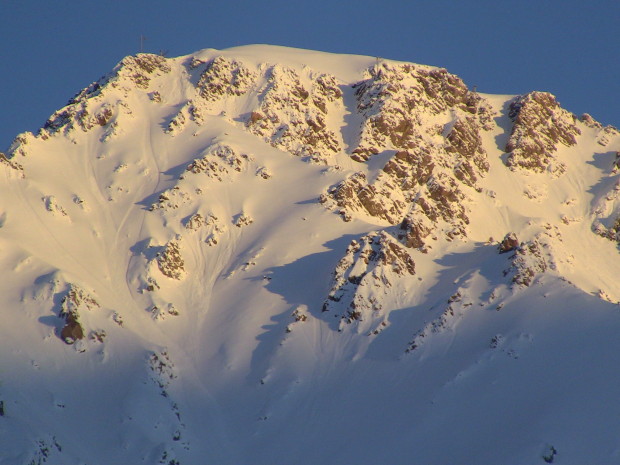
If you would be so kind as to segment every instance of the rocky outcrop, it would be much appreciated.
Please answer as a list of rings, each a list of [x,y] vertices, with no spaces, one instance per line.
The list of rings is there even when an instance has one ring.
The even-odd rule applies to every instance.
[[[251,70],[242,63],[236,60],[219,56],[209,61],[200,76],[196,85],[199,95],[208,102],[215,102],[230,97],[235,97],[240,96],[246,93],[255,85],[257,78],[257,73]]]
[[[361,162],[385,149],[408,150],[415,148],[423,139],[438,139],[443,135],[444,125],[450,121],[450,112],[458,112],[462,118],[473,116],[481,126],[490,128],[492,113],[489,106],[475,93],[469,91],[461,79],[445,70],[410,64],[395,64],[383,63],[368,70],[369,78],[355,85],[358,111],[364,118],[357,147],[352,150],[352,158]]]
[[[397,152],[386,164],[373,183],[368,183],[366,176],[362,173],[354,174],[329,190],[319,198],[327,207],[337,210],[346,222],[351,220],[355,214],[369,215],[386,221],[393,225],[400,224],[407,244],[413,247],[422,247],[426,236],[431,227],[444,232],[449,239],[466,235],[466,227],[469,222],[464,202],[467,198],[462,188],[463,184],[456,175],[457,169],[462,169],[463,164],[457,162],[452,169],[446,169],[448,153],[437,149],[434,153],[430,147],[419,147],[413,150]],[[475,174],[467,177],[469,181],[475,179]],[[472,172],[479,172],[478,168],[473,168]]]
[[[252,157],[244,153],[240,154],[228,145],[222,144],[217,144],[208,148],[205,152],[204,156],[196,159],[186,167],[186,171],[195,174],[203,173],[213,179],[222,182],[223,178],[234,172],[239,173],[246,170],[249,162],[253,161]]]
[[[356,85],[358,110],[364,118],[358,145],[352,152],[352,158],[360,162],[366,161],[374,154],[388,150],[395,150],[374,180],[369,182],[364,172],[355,173],[323,194],[320,199],[327,207],[338,211],[346,222],[357,216],[371,216],[395,225],[400,224],[403,232],[400,237],[410,247],[423,248],[432,228],[442,232],[449,239],[466,235],[466,227],[469,221],[465,205],[468,187],[479,191],[478,182],[489,170],[487,155],[483,147],[481,132],[492,127],[492,111],[486,102],[474,92],[469,91],[462,81],[444,70],[405,64],[383,64],[369,70],[369,79]]]
[[[486,152],[482,146],[482,141],[480,133],[480,127],[476,120],[472,117],[467,117],[456,120],[446,137],[445,150],[450,154],[455,155],[454,174],[458,180],[471,187],[475,187],[479,177],[487,173],[489,169],[489,165]]]
[[[252,156],[238,151],[226,144],[216,143],[207,147],[200,156],[187,165],[184,174],[179,177],[179,181],[173,187],[166,190],[159,195],[157,201],[150,206],[151,211],[160,209],[165,211],[177,209],[182,205],[192,202],[196,194],[202,193],[202,188],[205,184],[205,180],[185,179],[194,176],[204,176],[208,180],[222,182],[246,171],[254,160]]]
[[[117,66],[116,71],[116,79],[113,81],[114,85],[119,81],[125,78],[131,81],[137,87],[143,89],[148,89],[151,79],[170,72],[171,68],[167,60],[164,56],[145,53],[141,53],[134,56],[125,57]]]
[[[337,153],[342,149],[340,137],[327,127],[327,118],[329,105],[342,100],[342,93],[336,80],[332,75],[320,74],[313,76],[311,86],[302,82],[302,76],[293,69],[277,65],[270,68],[265,75],[267,83],[259,92],[260,105],[249,115],[246,124],[248,130],[272,145],[298,156],[310,157],[313,161],[326,163],[333,154]]]
[[[65,107],[55,112],[46,122],[39,132],[39,136],[45,139],[56,133],[60,132],[67,134],[76,129],[87,132],[97,127],[104,127],[108,128],[102,139],[105,140],[114,135],[118,122],[118,116],[122,114],[131,115],[132,111],[123,100],[118,100],[113,104],[103,101],[107,89],[118,89],[126,96],[131,89],[137,89],[145,90],[149,88],[152,79],[170,72],[171,67],[166,57],[150,54],[139,54],[124,58],[115,68],[113,72],[87,87],[71,99]]]
[[[207,62],[196,83],[197,97],[186,104],[172,120],[167,131],[173,135],[181,130],[189,119],[202,125],[206,113],[225,111],[226,105],[236,98],[252,94],[257,102],[243,115],[229,115],[238,121],[242,120],[246,129],[269,144],[298,156],[308,157],[312,160],[324,163],[342,148],[341,137],[327,127],[327,117],[330,105],[341,104],[342,92],[335,77],[306,69],[303,73],[285,66],[263,64],[256,69],[240,61],[219,56]],[[204,66],[197,63],[193,68]]]
[[[413,338],[409,343],[405,352],[409,353],[419,348],[428,341],[431,336],[451,330],[473,305],[472,299],[468,296],[468,290],[460,287],[448,300],[446,306],[439,316],[432,320],[414,334]]]
[[[505,253],[510,252],[517,249],[520,244],[517,237],[515,233],[511,232],[506,234],[504,238],[500,243],[498,247],[499,253]]]
[[[15,160],[8,158],[4,153],[0,152],[0,164],[4,165],[13,170],[20,171],[24,172],[23,171],[23,166],[15,161]]]
[[[220,223],[215,215],[210,214],[205,217],[199,213],[195,213],[185,220],[184,225],[186,230],[195,231],[201,231],[206,243],[210,246],[214,246],[219,242],[221,234],[224,232],[224,227]]]
[[[334,271],[332,287],[322,307],[322,312],[330,312],[339,316],[344,322],[348,323],[381,314],[382,306],[381,302],[383,294],[387,293],[393,283],[399,277],[415,275],[415,263],[408,250],[388,233],[382,231],[371,233],[351,242],[342,258]]]
[[[534,281],[538,275],[557,268],[555,260],[551,252],[551,247],[548,240],[549,234],[539,234],[535,238],[520,245],[514,249],[514,253],[510,258],[510,267],[504,271],[504,276],[511,276],[511,283],[519,287],[529,287]]]
[[[565,170],[565,165],[555,157],[558,145],[571,146],[576,144],[576,137],[582,133],[576,124],[577,118],[573,114],[561,108],[553,95],[545,92],[532,92],[517,98],[510,106],[509,115],[513,122],[513,128],[505,149],[509,154],[505,163],[512,169],[524,169],[539,173],[547,171],[560,176]]]
[[[607,239],[620,243],[620,216],[618,216],[609,227],[605,227],[600,221],[595,222],[592,229],[597,234]]]
[[[179,243],[176,241],[169,241],[160,253],[159,251],[156,256],[157,265],[162,274],[174,280],[180,280],[185,274],[185,264],[181,255]]]
[[[61,330],[60,337],[66,344],[72,344],[79,340],[84,338],[84,329],[80,321],[80,312],[87,310],[91,310],[99,307],[99,303],[88,293],[77,285],[71,284],[66,294],[61,301],[61,308],[59,316],[65,320],[65,325]]]

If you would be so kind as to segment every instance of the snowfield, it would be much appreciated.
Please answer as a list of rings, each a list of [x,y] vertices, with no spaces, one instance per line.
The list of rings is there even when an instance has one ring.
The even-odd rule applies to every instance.
[[[143,54],[125,58],[110,74],[81,91],[36,134],[22,133],[0,158],[0,312],[0,465],[215,464],[357,464],[620,464],[619,422],[620,310],[620,133],[588,116],[571,115],[547,92],[507,96],[479,94],[444,69],[415,64],[254,44],[172,58]]]

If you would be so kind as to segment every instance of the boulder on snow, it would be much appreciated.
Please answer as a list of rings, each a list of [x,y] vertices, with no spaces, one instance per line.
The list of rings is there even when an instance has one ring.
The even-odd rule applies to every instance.
[[[501,242],[499,246],[499,253],[506,253],[514,250],[519,247],[519,242],[515,233],[511,232],[506,234],[504,238]]]
[[[78,340],[83,339],[84,335],[83,329],[81,325],[77,319],[77,316],[73,314],[69,314],[66,318],[66,325],[62,328],[60,336],[63,341],[67,344],[72,344]]]

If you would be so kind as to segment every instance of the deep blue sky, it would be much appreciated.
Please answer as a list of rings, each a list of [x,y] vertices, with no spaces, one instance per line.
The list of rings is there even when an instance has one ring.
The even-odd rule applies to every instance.
[[[0,150],[5,149],[16,134],[25,130],[37,130],[52,112],[61,107],[79,90],[109,71],[125,56],[139,51],[141,34],[146,35],[145,52],[168,51],[168,56],[184,55],[204,48],[224,48],[246,44],[261,43],[381,57],[441,66],[462,77],[468,85],[477,85],[480,92],[515,94],[536,90],[553,92],[565,108],[578,114],[588,112],[604,124],[620,125],[620,0],[614,0],[361,0],[346,2],[315,0],[264,1],[130,0],[93,1],[87,0],[0,0]]]

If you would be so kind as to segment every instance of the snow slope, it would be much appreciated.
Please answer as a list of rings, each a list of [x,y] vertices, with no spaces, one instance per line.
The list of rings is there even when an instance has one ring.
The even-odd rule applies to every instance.
[[[578,118],[562,109],[551,94],[536,91],[519,97],[478,94],[444,69],[372,58],[256,45],[220,50],[207,49],[177,59],[145,54],[125,58],[111,73],[82,91],[51,117],[38,134],[22,133],[0,159],[0,309],[0,464],[375,464],[620,463],[616,367],[620,361],[619,253],[620,223],[620,133],[585,115]]]

